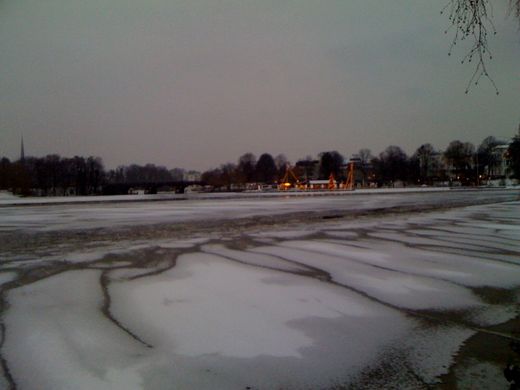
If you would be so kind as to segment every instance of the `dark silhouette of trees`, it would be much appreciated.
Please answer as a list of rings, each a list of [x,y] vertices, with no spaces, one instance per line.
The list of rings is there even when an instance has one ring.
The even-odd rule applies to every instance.
[[[89,156],[86,161],[86,181],[87,193],[96,193],[105,179],[104,169],[102,161],[100,157],[95,157]]]
[[[446,161],[454,170],[459,171],[463,171],[470,168],[473,159],[474,151],[474,147],[471,143],[467,142],[464,143],[458,140],[450,142],[444,153],[444,157]]]
[[[507,157],[512,174],[513,177],[520,180],[520,126],[519,128],[519,132],[513,139],[512,143],[508,146]]]
[[[30,195],[31,193],[32,183],[34,182],[34,178],[31,176],[31,172],[28,170],[26,165],[20,161],[12,163],[10,179],[11,178],[10,188],[15,194],[26,195]]]
[[[128,166],[121,166],[114,170],[109,171],[108,176],[108,182],[116,184],[122,183],[133,184],[153,183],[157,184],[173,181],[172,174],[168,171],[166,167],[161,166],[157,166],[153,164],[147,164],[143,166],[135,164],[132,164]]]
[[[433,179],[439,170],[438,161],[437,157],[439,154],[431,144],[427,143],[420,146],[415,152],[410,159],[410,174],[413,181],[420,184],[432,184]]]
[[[211,186],[215,188],[221,188],[225,186],[226,186],[226,184],[223,179],[223,174],[221,169],[217,168],[214,169],[210,170],[209,170],[203,173],[202,176],[202,181]]]
[[[510,146],[492,136],[486,137],[479,146],[477,152],[471,143],[455,140],[441,153],[430,144],[422,144],[409,159],[400,146],[390,145],[374,159],[369,149],[362,149],[350,159],[355,164],[354,178],[356,182],[395,186],[396,182],[432,185],[436,183],[445,184],[449,180],[455,179],[466,185],[479,183],[479,174],[488,176],[480,179],[498,178],[505,179],[509,177],[520,179],[520,129]],[[94,156],[65,158],[52,154],[41,158],[29,157],[12,163],[8,158],[0,158],[0,190],[10,190],[17,194],[46,196],[108,194],[127,194],[129,187],[140,186],[152,192],[163,186],[176,186],[170,182],[181,181],[183,170],[175,169],[168,171],[165,167],[152,164],[120,166],[105,173],[102,160]],[[266,152],[258,159],[251,153],[245,153],[238,160],[238,164],[227,163],[203,173],[202,181],[218,190],[239,190],[252,189],[246,183],[261,183],[272,184],[280,180],[285,174],[289,163],[283,154],[274,157]],[[301,182],[318,178],[328,179],[332,172],[337,181],[345,180],[346,169],[344,157],[338,151],[327,151],[319,154],[319,160],[315,160],[310,156],[297,162],[290,170]]]
[[[444,158],[448,166],[448,168],[452,174],[457,176],[457,178],[463,182],[468,182],[471,178],[471,172],[475,149],[472,143],[466,142],[464,143],[458,140],[455,140],[450,143],[444,153]]]
[[[237,166],[232,163],[228,163],[221,166],[222,178],[223,183],[226,188],[230,189],[232,184],[237,183],[238,181]]]
[[[323,152],[319,154],[320,160],[320,177],[323,179],[328,179],[331,174],[333,174],[335,178],[339,178],[341,172],[341,168],[344,162],[344,158],[339,152],[335,151],[326,151],[328,152]]]
[[[286,165],[288,164],[288,160],[284,154],[278,154],[274,159],[276,167],[277,167],[277,180],[281,179],[284,175],[286,170]]]
[[[169,171],[172,179],[174,181],[183,181],[185,170],[181,168],[174,168]]]
[[[31,179],[27,171],[20,161],[16,162],[11,162],[8,158],[4,157],[0,159],[0,190],[11,190],[17,194],[28,195],[30,191]]]
[[[482,142],[479,146],[477,150],[475,163],[477,164],[477,168],[479,173],[489,175],[492,168],[498,163],[497,156],[493,151],[496,146],[504,144],[504,142],[496,139],[494,136],[487,136]]]
[[[10,162],[7,158],[0,159],[0,189],[11,189],[14,193],[26,195],[33,194],[46,196],[69,195],[88,195],[101,193],[105,178],[105,173],[102,161],[99,157],[81,157],[65,158],[52,154],[41,158],[27,157],[22,161]]]
[[[362,164],[368,164],[373,157],[370,149],[364,148],[363,148],[358,151],[358,156],[361,163]]]
[[[0,188],[1,190],[5,190],[9,188],[12,179],[11,176],[12,175],[11,168],[11,163],[9,159],[5,157],[4,157],[0,159]]]
[[[250,153],[246,153],[240,157],[238,161],[237,172],[238,178],[239,183],[255,182],[255,176],[256,158],[254,154]]]
[[[219,168],[207,171],[202,174],[202,181],[207,184],[215,188],[221,189],[230,190],[232,185],[233,184],[238,182],[237,171],[237,165],[229,163],[228,164],[224,164]]]
[[[303,181],[307,182],[310,180],[317,179],[320,175],[319,171],[320,165],[320,161],[313,159],[312,156],[306,156],[306,158],[298,160],[295,165],[296,170]]]
[[[408,158],[406,154],[399,146],[392,145],[387,147],[384,151],[380,153],[379,158],[372,160],[376,173],[382,183],[385,183],[394,186],[397,180],[406,181],[408,177]]]
[[[255,176],[257,181],[270,184],[277,181],[277,168],[273,157],[269,153],[265,153],[260,156],[257,162],[255,168]]]
[[[87,168],[85,159],[83,157],[75,156],[70,161],[69,168],[70,166],[70,175],[73,179],[75,190],[77,195],[83,195],[87,194],[87,186],[88,188],[87,179]]]
[[[369,177],[368,176],[370,171],[371,165],[371,161],[374,157],[371,152],[371,149],[363,148],[358,151],[359,164],[355,167],[361,174],[361,179],[363,188],[368,181]]]

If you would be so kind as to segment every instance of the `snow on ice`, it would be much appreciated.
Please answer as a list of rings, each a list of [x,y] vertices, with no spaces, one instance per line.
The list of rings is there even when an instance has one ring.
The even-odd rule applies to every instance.
[[[365,384],[372,370],[384,373],[389,385],[417,387],[434,385],[450,369],[464,343],[483,328],[518,317],[520,201],[387,218],[311,220],[302,229],[303,212],[312,215],[317,210],[345,214],[351,202],[339,197],[312,197],[293,200],[282,198],[188,201],[162,204],[141,202],[133,212],[129,204],[108,206],[92,204],[1,208],[0,237],[3,241],[0,283],[7,305],[3,305],[2,322],[4,336],[0,351],[3,360],[0,387],[23,389],[107,389],[322,388]],[[219,230],[215,223],[216,234],[206,235],[191,223],[201,220],[223,221],[265,215],[278,216],[288,212],[297,214],[293,219],[263,226]],[[161,224],[161,237],[125,236],[122,228],[167,223],[175,224],[171,233]],[[502,302],[485,296],[493,290],[516,297]],[[17,246],[12,237],[23,233],[35,247]],[[392,193],[387,202],[399,207],[418,197],[405,200]],[[375,195],[360,202],[366,207],[376,207],[381,198]],[[90,228],[106,230],[107,237],[89,235]],[[79,237],[64,234],[75,229],[82,233]],[[445,202],[441,195],[432,204]]]

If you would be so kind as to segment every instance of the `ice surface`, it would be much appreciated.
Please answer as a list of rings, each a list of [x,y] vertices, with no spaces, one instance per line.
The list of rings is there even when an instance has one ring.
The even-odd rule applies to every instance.
[[[20,232],[39,246],[0,251],[5,272],[0,273],[0,284],[17,279],[17,287],[4,291],[7,303],[1,313],[6,335],[1,353],[18,389],[146,389],[285,388],[289,389],[345,387],[365,368],[392,363],[408,373],[388,385],[404,388],[435,384],[453,361],[462,343],[475,332],[467,325],[488,326],[506,321],[518,314],[517,301],[482,303],[488,290],[517,288],[520,284],[519,266],[512,262],[518,251],[520,202],[462,208],[451,211],[375,218],[320,220],[314,212],[349,216],[349,212],[420,204],[433,205],[464,201],[487,201],[500,192],[458,192],[439,194],[344,196],[281,197],[189,200],[178,202],[131,202],[123,204],[64,204],[48,206],[0,207],[0,239],[16,240]],[[171,229],[172,237],[139,235],[140,226],[193,221],[212,222],[213,230]],[[219,227],[222,221],[268,215],[267,225],[242,224],[244,231]],[[103,228],[111,238],[90,238],[89,229]],[[62,238],[61,231],[78,229],[80,239]],[[118,238],[120,228],[131,228],[135,238]],[[297,215],[290,223],[278,217],[287,212]],[[476,291],[478,297],[465,287],[493,287]],[[9,386],[6,377],[0,380],[0,388]]]
[[[260,355],[301,357],[300,348],[311,346],[313,341],[302,332],[287,325],[289,321],[309,317],[336,318],[342,315],[354,317],[378,317],[378,312],[374,305],[366,305],[366,300],[333,287],[325,288],[316,281],[294,276],[289,277],[270,270],[262,270],[231,262],[216,256],[200,253],[180,256],[175,268],[159,276],[122,284],[114,284],[110,290],[114,300],[114,314],[148,342],[172,350],[181,355],[195,356],[207,354],[217,354],[235,357],[254,357]],[[211,335],[207,333],[207,324],[211,324]]]
[[[393,242],[399,242],[410,245],[415,246],[426,246],[431,247],[440,246],[446,248],[452,247],[458,249],[481,251],[486,250],[482,246],[469,243],[452,243],[445,241],[437,240],[432,238],[424,237],[413,236],[409,236],[400,232],[386,231],[379,231],[377,232],[368,233],[369,237],[387,240]]]
[[[0,192],[0,206],[11,205],[51,204],[72,204],[113,202],[146,201],[176,201],[191,200],[195,199],[204,200],[210,199],[215,200],[222,200],[231,199],[235,200],[246,199],[264,199],[269,198],[280,199],[308,197],[312,197],[351,196],[355,194],[398,194],[405,193],[409,194],[414,193],[436,193],[449,191],[449,188],[403,188],[369,189],[357,190],[355,193],[351,192],[309,191],[301,192],[274,192],[212,193],[169,194],[135,195],[88,196],[25,197],[19,197],[3,191]]]
[[[11,373],[19,389],[70,389],[72,385],[76,389],[140,389],[140,379],[134,370],[127,367],[137,363],[136,358],[147,354],[146,348],[131,337],[119,329],[101,313],[102,294],[99,282],[100,271],[65,272],[64,273],[11,291],[8,297],[10,308],[4,316],[4,323],[6,327],[6,339],[2,351],[9,364]]]
[[[439,280],[409,275],[364,264],[340,257],[319,253],[319,249],[324,246],[318,242],[313,248],[314,240],[304,242],[292,242],[288,248],[282,242],[281,246],[262,247],[256,248],[255,252],[275,254],[284,258],[324,270],[330,274],[334,281],[365,293],[379,301],[388,303],[395,306],[413,309],[440,308],[454,308],[481,305],[480,300],[465,288]],[[297,249],[299,245],[302,249]]]
[[[198,238],[189,239],[181,240],[172,240],[164,241],[166,240],[157,241],[156,244],[163,248],[178,248],[182,249],[191,248],[197,245],[203,244],[209,241],[209,238],[205,237],[200,237]]]
[[[328,235],[332,237],[337,237],[347,239],[355,239],[359,236],[358,235],[356,232],[346,231],[338,231],[330,230],[325,232]]]
[[[16,279],[17,275],[15,272],[0,272],[0,286],[13,280]]]
[[[246,251],[232,250],[222,245],[205,245],[201,249],[207,253],[214,254],[241,262],[242,263],[248,264],[260,267],[269,268],[293,272],[309,271],[308,268],[301,265],[290,262],[281,258],[268,255],[248,252]]]
[[[143,340],[154,346],[155,354],[172,354],[179,367],[191,373],[202,361],[212,371],[220,371],[222,378],[216,377],[208,384],[204,379],[182,375],[176,378],[168,376],[174,383],[189,380],[194,381],[189,388],[224,388],[223,383],[231,378],[243,384],[252,384],[261,388],[278,387],[282,382],[289,388],[322,386],[333,378],[348,378],[377,355],[377,350],[398,337],[403,337],[411,325],[404,316],[342,288],[324,284],[316,280],[236,263],[214,255],[195,253],[180,256],[175,268],[159,275],[123,283],[112,282],[110,289],[115,317]],[[243,367],[249,367],[244,379],[240,373]],[[282,362],[285,368],[279,371],[273,368]]]
[[[450,232],[446,231],[446,232],[436,230],[420,229],[412,229],[405,232],[408,234],[415,234],[420,236],[437,238],[449,243],[468,243],[477,245],[484,249],[496,251],[516,251],[520,250],[520,243],[515,240],[506,239],[502,237],[492,237],[493,233],[488,231],[482,231],[478,235],[463,231],[465,230],[460,228],[456,235],[453,230]]]
[[[461,390],[486,389],[509,389],[511,384],[506,379],[503,372],[505,368],[499,365],[495,365],[485,362],[481,362],[476,359],[468,359],[462,367],[456,367],[455,374],[460,382],[456,387]]]
[[[283,231],[278,231],[266,232],[256,233],[251,235],[252,237],[267,238],[280,238],[284,239],[301,238],[315,233],[315,231],[303,230],[285,230]]]
[[[513,264],[458,255],[439,253],[407,247],[397,243],[383,243],[376,241],[357,241],[355,247],[349,242],[343,244],[313,240],[314,241],[285,241],[281,245],[298,249],[302,249],[341,257],[368,264],[411,274],[421,275],[451,281],[469,286],[481,286],[485,285],[499,287],[512,287],[520,285],[520,268]]]
[[[422,192],[412,191],[405,196],[398,190],[393,194],[377,191],[369,196],[354,196],[345,192],[318,194],[311,196],[307,193],[298,195],[281,194],[261,196],[236,196],[238,195],[180,197],[180,201],[174,196],[152,196],[146,199],[164,200],[157,202],[111,202],[117,198],[107,197],[87,197],[87,201],[100,201],[93,204],[83,204],[85,199],[70,197],[61,200],[54,198],[33,198],[4,203],[4,207],[0,207],[0,231],[8,232],[21,230],[40,231],[72,230],[83,229],[129,227],[163,223],[175,223],[189,221],[205,221],[225,219],[248,218],[258,216],[278,216],[289,213],[339,212],[346,215],[350,212],[361,210],[367,211],[380,209],[382,204],[385,208],[413,206],[420,204],[425,206],[448,205],[453,202],[475,202],[492,199],[505,201],[515,199],[516,191],[485,191],[481,192],[451,191]],[[50,203],[44,206],[30,206],[31,203]],[[121,200],[135,199],[125,195]],[[61,204],[55,202],[67,202]]]
[[[490,305],[482,309],[477,309],[469,316],[469,320],[478,325],[483,326],[487,326],[500,324],[506,322],[515,318],[520,314],[520,309],[517,303],[513,305]]]
[[[470,329],[458,326],[440,326],[440,327],[425,329],[416,328],[404,342],[403,348],[408,351],[406,360],[409,367],[426,383],[431,385],[437,383],[439,375],[446,374],[463,342],[476,333],[476,332]]]

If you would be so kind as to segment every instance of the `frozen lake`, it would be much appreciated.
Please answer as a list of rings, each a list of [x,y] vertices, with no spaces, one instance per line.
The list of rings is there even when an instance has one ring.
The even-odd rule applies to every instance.
[[[509,385],[501,375],[511,339],[518,337],[520,284],[520,194],[518,190],[486,190],[316,196],[236,197],[228,199],[165,199],[159,202],[83,203],[32,205],[5,202],[0,209],[0,286],[2,294],[0,389],[248,389],[425,388],[440,384],[465,388],[503,388]],[[500,351],[489,357],[489,344]]]

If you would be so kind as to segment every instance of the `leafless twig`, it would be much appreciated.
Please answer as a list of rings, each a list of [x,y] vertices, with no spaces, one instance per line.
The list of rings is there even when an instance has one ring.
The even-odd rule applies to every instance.
[[[496,30],[492,20],[492,5],[489,0],[450,0],[440,13],[448,13],[451,25],[445,32],[455,29],[455,34],[452,41],[448,55],[452,54],[454,48],[459,41],[472,40],[471,48],[460,63],[475,63],[475,69],[467,85],[465,93],[468,93],[471,85],[478,85],[479,81],[484,77],[488,79],[494,87],[497,94],[500,94],[495,82],[488,72],[486,65],[486,61],[493,58],[488,46],[488,37],[490,33],[496,36]],[[520,0],[510,0],[517,1],[520,5]]]

